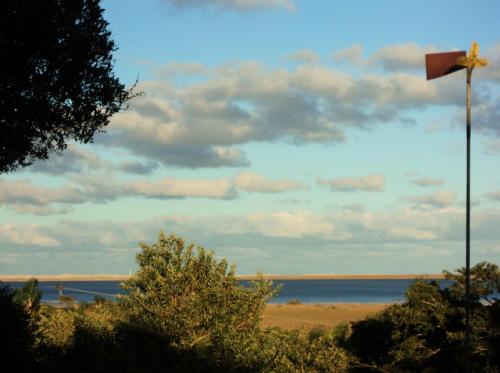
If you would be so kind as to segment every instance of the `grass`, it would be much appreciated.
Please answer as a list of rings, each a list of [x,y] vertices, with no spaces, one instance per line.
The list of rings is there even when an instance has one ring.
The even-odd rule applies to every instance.
[[[319,328],[327,331],[331,331],[338,325],[363,319],[367,316],[385,309],[389,305],[383,304],[338,304],[334,305],[304,304],[268,304],[264,310],[263,319],[261,324],[263,328],[277,327],[288,330],[299,330],[307,335],[312,329]]]

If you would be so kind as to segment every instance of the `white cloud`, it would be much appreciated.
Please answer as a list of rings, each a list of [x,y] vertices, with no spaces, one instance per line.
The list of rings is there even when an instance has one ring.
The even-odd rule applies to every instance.
[[[342,192],[363,191],[382,191],[384,187],[385,181],[385,177],[380,174],[374,174],[361,177],[352,177],[338,178],[326,179],[318,178],[317,181],[319,185],[326,186],[331,190],[336,192],[338,191]]]
[[[280,237],[295,238],[320,235],[321,236],[330,238],[335,236],[335,226],[330,222],[326,221],[319,217],[308,211],[299,210],[294,212],[253,213],[247,216],[247,220],[255,227],[260,234],[271,237]],[[345,239],[346,235],[341,235],[339,239]]]
[[[102,172],[110,173],[117,170],[128,173],[141,175],[150,174],[160,165],[157,162],[148,160],[144,161],[133,160],[117,164],[111,161],[102,159],[98,154],[90,150],[88,146],[84,147],[74,144],[69,144],[67,149],[59,153],[52,153],[47,160],[37,160],[26,170],[35,173],[44,173],[53,176],[63,176],[75,174],[90,174]]]
[[[75,187],[67,187],[51,188],[39,186],[36,186],[26,181],[14,181],[0,180],[0,202],[3,204],[12,204],[14,203],[24,205],[30,204],[40,206],[45,206],[51,203],[81,203],[85,201],[85,198],[81,190]]]
[[[156,216],[149,220],[123,222],[70,220],[66,219],[50,224],[36,226],[18,225],[0,226],[0,263],[11,255],[26,253],[8,271],[12,273],[27,272],[27,268],[31,268],[34,274],[38,268],[51,268],[56,272],[70,260],[73,270],[90,271],[105,272],[112,268],[128,272],[140,242],[154,242],[160,229],[179,234],[189,242],[195,241],[221,255],[227,256],[230,261],[236,260],[247,273],[262,270],[270,272],[286,268],[285,272],[312,273],[319,271],[340,273],[353,271],[351,266],[359,263],[359,257],[382,258],[385,264],[381,272],[387,272],[391,267],[394,272],[436,271],[461,265],[459,260],[463,244],[465,223],[463,209],[450,207],[439,209],[402,208],[383,212],[372,212],[357,210],[332,210],[327,215],[305,210],[279,211],[263,211],[242,215],[216,215],[200,217],[171,215],[167,216]],[[500,209],[473,210],[472,217],[473,243],[477,260],[497,260],[500,253]],[[387,264],[387,258],[399,257],[397,268]],[[415,262],[415,256],[425,255],[428,260],[421,263]],[[378,271],[377,262],[370,261],[370,271]],[[402,270],[404,262],[409,266]],[[289,261],[297,261],[293,266]],[[442,257],[447,261],[438,261]],[[262,261],[264,255],[268,260]]]
[[[356,77],[337,70],[317,65],[300,65],[291,71],[280,69],[267,69],[257,62],[241,62],[214,68],[206,68],[202,78],[181,83],[169,81],[152,81],[142,83],[140,88],[147,93],[135,99],[129,111],[120,113],[113,117],[108,133],[97,137],[96,142],[109,146],[122,147],[136,155],[156,161],[168,166],[195,167],[248,166],[248,161],[244,153],[236,146],[251,142],[289,141],[296,144],[307,143],[332,143],[345,141],[345,130],[353,127],[370,128],[375,125],[401,119],[406,110],[433,105],[462,103],[462,97],[455,81],[446,81],[439,85],[427,82],[424,77],[406,73],[388,74],[366,74]]]
[[[500,137],[500,126],[497,124],[500,123],[500,95],[498,94],[484,94],[484,97],[477,98],[479,102],[477,105],[473,105],[472,109],[473,117],[473,127],[490,136]],[[457,114],[456,123],[463,126],[463,117]]]
[[[333,60],[337,62],[345,62],[352,63],[358,65],[364,63],[363,56],[363,47],[359,44],[355,44],[347,48],[334,52],[332,55]]]
[[[10,207],[16,212],[20,214],[28,214],[41,216],[54,215],[61,215],[69,213],[73,210],[72,206],[68,205],[61,206],[56,208],[48,206],[43,206],[31,204],[25,203],[27,204],[19,203],[13,203]]]
[[[123,188],[128,192],[150,198],[183,198],[187,197],[202,198],[228,199],[235,198],[236,192],[233,187],[232,182],[228,179],[205,180],[201,179],[184,180],[171,178],[166,178],[158,182],[136,181],[131,183]]]
[[[244,172],[232,177],[216,179],[183,179],[168,177],[155,181],[147,179],[128,181],[120,181],[109,175],[75,176],[69,179],[69,183],[59,187],[48,187],[36,185],[28,181],[18,181],[0,180],[0,206],[6,206],[21,214],[47,215],[64,214],[72,211],[72,205],[87,203],[104,203],[127,197],[140,197],[160,199],[202,198],[217,199],[233,199],[237,197],[239,190],[248,192],[271,193],[278,193],[295,190],[307,189],[306,185],[295,180],[287,179],[272,180],[253,172]]]
[[[500,140],[494,139],[487,139],[486,143],[485,144],[486,149],[489,154],[493,154],[500,153]]]
[[[237,175],[234,180],[234,184],[237,189],[244,191],[252,192],[275,193],[293,190],[306,189],[307,187],[302,183],[290,179],[270,180],[259,174],[251,172],[244,172]]]
[[[437,208],[444,208],[452,206],[456,200],[456,195],[453,191],[443,190],[434,193],[425,195],[417,196],[413,196],[405,197],[404,199],[418,204],[420,205],[436,207]]]
[[[485,79],[500,82],[500,43],[497,43],[487,48],[480,51],[480,57],[486,58],[488,62],[488,66],[485,68],[477,68],[474,72],[478,79],[482,80]]]
[[[425,54],[429,53],[433,53],[438,50],[432,46],[423,47],[411,42],[402,44],[390,45],[382,48],[373,54],[370,60],[371,63],[381,63],[388,71],[395,71],[411,69],[425,69]]]
[[[45,160],[38,160],[27,169],[32,172],[46,173],[52,175],[61,175],[71,173],[76,173],[87,172],[109,166],[111,165],[107,162],[103,161],[98,155],[80,146],[73,144],[69,144],[67,149],[60,154],[54,153],[50,155],[49,159]]]
[[[157,162],[153,161],[144,162],[132,161],[127,161],[122,163],[118,167],[118,169],[124,172],[129,173],[141,175],[148,175],[152,173],[159,166]]]
[[[312,50],[310,49],[305,48],[296,51],[289,55],[288,58],[293,61],[304,64],[313,64],[318,63],[320,62],[320,58],[318,54]]]
[[[0,242],[17,245],[26,246],[53,247],[61,246],[61,243],[56,239],[47,234],[43,233],[41,228],[35,224],[24,225],[2,224],[0,227]]]
[[[424,187],[440,186],[443,185],[445,180],[442,178],[428,178],[424,177],[422,178],[418,178],[411,181],[413,184]]]
[[[275,211],[263,211],[240,215],[215,215],[204,217],[176,216],[158,216],[146,221],[125,222],[61,220],[53,225],[0,225],[3,241],[18,244],[61,245],[69,250],[96,250],[107,247],[133,247],[138,241],[153,240],[160,229],[177,232],[190,240],[194,239],[206,244],[216,242],[223,246],[237,243],[241,245],[259,247],[263,245],[272,245],[272,238],[287,239],[280,242],[307,248],[313,245],[327,242],[348,243],[369,247],[378,244],[429,241],[453,241],[462,242],[465,221],[463,209],[450,207],[434,210],[428,209],[406,208],[382,212],[373,212],[358,210],[340,210],[322,214],[307,210]],[[500,222],[500,210],[496,209],[474,210],[472,216],[474,240],[500,240],[500,232],[497,227]]]
[[[493,201],[500,201],[500,190],[496,191],[495,191],[487,193],[485,196],[489,199]]]

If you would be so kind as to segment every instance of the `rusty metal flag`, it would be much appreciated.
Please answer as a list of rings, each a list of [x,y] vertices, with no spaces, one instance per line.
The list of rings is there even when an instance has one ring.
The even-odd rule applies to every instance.
[[[461,69],[466,68],[458,63],[458,59],[461,57],[466,57],[466,51],[456,51],[452,52],[436,53],[425,54],[427,80],[437,78],[454,72]]]

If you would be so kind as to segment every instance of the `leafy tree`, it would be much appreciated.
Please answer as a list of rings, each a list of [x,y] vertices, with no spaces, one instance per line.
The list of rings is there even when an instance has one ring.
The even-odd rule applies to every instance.
[[[47,308],[44,312],[41,312],[37,333],[37,342],[38,346],[46,350],[56,350],[60,353],[68,349],[72,345],[75,328],[75,313],[64,308],[58,309]]]
[[[380,313],[352,325],[352,333],[348,342],[351,350],[358,358],[361,366],[370,366],[392,371],[425,371],[434,372],[463,370],[465,318],[464,276],[465,271],[462,267],[455,273],[444,271],[448,283],[443,284],[433,281],[416,280],[406,292],[407,301],[402,304],[394,305]],[[499,292],[500,271],[497,265],[484,262],[476,265],[471,269],[472,333],[472,359],[476,370],[483,372],[500,372],[500,360],[497,356],[500,349],[499,299],[493,295]]]
[[[481,262],[474,266],[471,270],[471,301],[476,304],[483,300],[490,304],[492,304],[497,301],[500,290],[500,283],[499,268],[495,263]],[[465,302],[465,268],[459,268],[456,273],[445,271],[444,270],[445,278],[453,282],[449,289],[453,298]]]
[[[168,368],[173,371],[186,372],[332,372],[347,371],[349,360],[345,352],[336,345],[337,337],[323,336],[310,341],[297,333],[278,330],[261,330],[259,324],[266,302],[276,291],[270,281],[258,280],[245,287],[238,282],[235,275],[235,267],[229,267],[225,260],[216,260],[211,252],[193,244],[186,246],[184,240],[176,236],[161,234],[154,245],[142,245],[142,252],[137,255],[139,271],[123,285],[128,294],[119,297],[119,303],[127,321],[118,328],[119,339],[140,345],[134,348],[135,356],[142,355],[147,348],[149,355],[163,346],[163,357],[142,360],[163,362],[161,367],[148,366],[151,370]],[[170,362],[165,362],[165,356],[170,357]]]
[[[248,352],[243,357],[244,366],[252,367],[254,372],[277,373],[291,373],[308,372],[313,373],[326,372],[331,373],[346,372],[349,366],[350,360],[345,351],[338,347],[336,339],[332,336],[321,336],[311,341],[305,336],[301,335],[298,331],[286,331],[275,328],[262,331],[254,336],[255,339],[250,339],[246,340]]]
[[[157,242],[150,246],[142,243],[142,252],[137,255],[137,260],[140,267],[139,271],[123,285],[128,294],[119,298],[120,303],[132,322],[149,328],[170,337],[173,344],[185,348],[192,348],[199,345],[210,346],[219,344],[228,337],[252,332],[257,329],[263,309],[267,301],[275,292],[270,281],[259,280],[251,283],[248,288],[239,284],[235,276],[235,266],[229,267],[225,260],[217,261],[211,252],[207,252],[203,247],[192,244],[186,246],[184,240],[174,235],[166,235],[161,233]]]
[[[98,0],[1,0],[0,5],[0,91],[0,174],[31,164],[36,159],[47,159],[50,152],[64,150],[69,139],[86,143],[92,140],[94,133],[103,129],[109,122],[110,116],[122,109],[134,95],[131,89],[127,90],[114,74],[112,53],[116,48]]]
[[[33,317],[38,313],[40,306],[40,302],[42,295],[42,291],[40,290],[38,280],[34,278],[30,278],[22,288],[16,290],[14,296],[14,300],[19,303],[23,305],[29,314]]]

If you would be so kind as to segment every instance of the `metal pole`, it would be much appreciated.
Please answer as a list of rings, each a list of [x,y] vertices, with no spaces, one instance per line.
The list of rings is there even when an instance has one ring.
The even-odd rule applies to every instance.
[[[470,177],[471,129],[471,83],[472,67],[467,67],[467,74],[466,99],[466,115],[467,153],[467,163],[466,200],[466,262],[465,285],[465,295],[466,299],[465,316],[466,320],[465,339],[465,373],[471,373],[471,333],[470,320],[471,316],[470,303]]]

